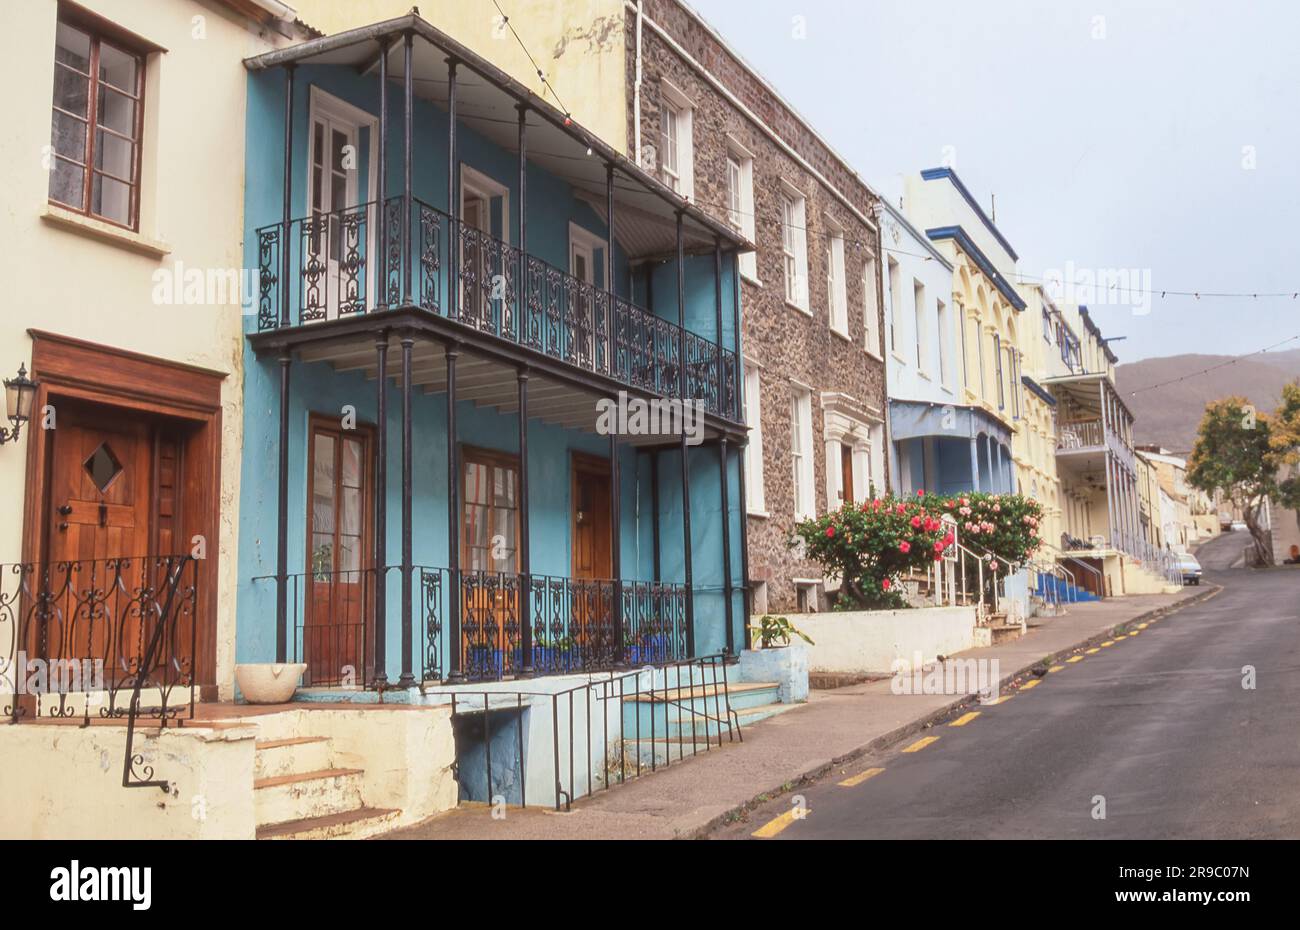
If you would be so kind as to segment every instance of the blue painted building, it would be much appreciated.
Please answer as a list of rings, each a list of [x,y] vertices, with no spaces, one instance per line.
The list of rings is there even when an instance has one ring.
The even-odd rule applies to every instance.
[[[303,661],[307,684],[385,686],[577,672],[737,651],[745,640],[742,445],[737,257],[753,245],[694,207],[500,71],[414,14],[249,59],[245,261],[260,272],[258,303],[246,317],[244,438],[239,543],[237,662]]]

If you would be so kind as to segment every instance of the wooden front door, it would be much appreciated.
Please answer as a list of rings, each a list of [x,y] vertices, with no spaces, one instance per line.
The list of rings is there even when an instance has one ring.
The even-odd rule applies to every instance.
[[[56,605],[41,630],[32,629],[41,641],[27,644],[45,658],[98,658],[104,661],[107,674],[115,674],[143,655],[145,634],[134,598],[143,587],[162,585],[166,570],[152,557],[178,555],[190,548],[179,536],[181,493],[181,430],[169,422],[97,404],[67,401],[59,404],[56,428],[49,431],[50,441],[44,513],[50,591]],[[175,636],[175,660],[192,664],[189,635]]]
[[[371,671],[366,661],[373,634],[374,587],[377,581],[373,568],[372,545],[373,476],[371,431],[364,427],[344,431],[335,420],[312,418],[309,451],[308,563],[311,568],[303,620],[303,659],[307,664],[307,682],[316,685],[366,681]]]
[[[608,460],[574,453],[571,495],[572,505],[572,576],[574,583],[571,604],[574,643],[592,661],[613,660],[622,644],[615,641],[611,598],[613,593],[611,585],[584,583],[609,580],[612,575],[612,539],[610,514],[611,484]]]
[[[856,500],[853,481],[853,448],[846,445],[841,445],[841,503],[848,503]]]

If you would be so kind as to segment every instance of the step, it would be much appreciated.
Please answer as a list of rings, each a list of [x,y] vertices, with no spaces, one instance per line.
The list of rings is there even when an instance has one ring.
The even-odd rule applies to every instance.
[[[362,769],[332,768],[321,770],[275,776],[254,780],[254,795],[256,819],[259,827],[344,812],[362,807],[361,790]]]
[[[701,739],[707,734],[716,742],[720,726],[716,720],[699,718],[692,720],[688,718],[677,721],[669,720],[666,739],[682,738],[689,742],[692,734]],[[738,710],[732,725],[733,736],[736,722],[743,729],[765,719],[797,708],[799,705],[774,702]],[[722,739],[726,741],[728,730],[724,720],[721,727]],[[635,731],[629,731],[626,736],[635,739]],[[641,736],[648,737],[648,733],[644,729]]]
[[[327,839],[338,838],[359,839],[380,833],[394,826],[401,813],[400,809],[387,809],[361,807],[351,810],[257,827],[256,838],[269,840],[288,839]]]
[[[636,694],[625,695],[622,700],[626,703],[651,703],[658,704],[670,701],[680,703],[688,703],[692,700],[698,701],[708,698],[711,705],[713,697],[721,695],[725,691],[732,706],[735,707],[748,696],[770,690],[779,690],[779,682],[732,682],[725,685],[697,685],[693,690],[689,687],[651,692],[646,690]]]
[[[282,739],[258,740],[255,744],[255,780],[262,780],[297,773],[327,770],[332,767],[332,750],[329,740],[324,737],[291,737]]]
[[[1025,628],[1019,624],[996,624],[989,627],[993,644],[995,645],[1017,639],[1024,635]]]

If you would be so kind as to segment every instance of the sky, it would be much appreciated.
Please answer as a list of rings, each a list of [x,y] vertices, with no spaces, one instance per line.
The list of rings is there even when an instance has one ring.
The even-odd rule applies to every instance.
[[[1086,285],[1092,275],[1109,273],[1120,286],[1080,302],[1088,304],[1122,361],[1184,353],[1245,354],[1300,334],[1300,239],[1300,52],[1300,3],[1289,0],[1243,3],[1043,0],[859,0],[687,0],[875,189],[896,199],[902,175],[949,163],[987,212],[996,194],[996,224],[1020,256],[1019,272],[1036,278],[1055,275]],[[1285,298],[1211,298],[1168,294],[1172,292],[1286,292]],[[1278,348],[1300,349],[1300,337]]]

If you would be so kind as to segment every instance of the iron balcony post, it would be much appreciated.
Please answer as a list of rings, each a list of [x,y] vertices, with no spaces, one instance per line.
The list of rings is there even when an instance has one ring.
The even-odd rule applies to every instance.
[[[378,215],[380,230],[378,266],[381,274],[376,301],[377,308],[382,309],[388,306],[388,193],[387,147],[388,123],[388,39],[381,39],[379,62],[379,119],[377,153],[378,163]]]
[[[288,326],[290,322],[290,280],[291,276],[290,243],[292,196],[294,87],[295,64],[285,65],[284,146],[283,187],[281,258],[282,271],[280,286],[281,309],[280,316],[280,326]]]
[[[276,636],[276,662],[282,664],[287,662],[288,642],[287,558],[288,508],[288,461],[289,439],[291,351],[286,348],[281,350],[279,358],[280,370],[280,394],[277,505],[277,557]]]
[[[528,424],[528,385],[529,375],[527,369],[521,368],[517,373],[518,404],[519,486],[519,533],[518,550],[520,570],[520,599],[519,618],[521,635],[522,675],[531,676],[533,672],[533,632],[531,624],[530,594],[531,582],[529,511]]]
[[[725,645],[726,654],[730,656],[735,654],[735,641],[733,625],[733,591],[730,526],[728,441],[725,435],[719,439],[719,451],[721,494],[723,582],[725,603],[724,612],[726,626]]]
[[[516,338],[521,345],[525,342],[525,322],[527,311],[527,213],[527,127],[526,116],[529,109],[521,103],[518,108],[518,184],[519,188],[518,207],[518,278],[516,286],[517,311],[516,316]],[[526,657],[526,665],[531,668],[531,657]]]
[[[449,341],[445,350],[447,386],[447,411],[448,515],[448,540],[450,589],[448,593],[448,637],[450,646],[449,681],[456,683],[464,681],[462,666],[461,620],[460,529],[460,489],[456,413],[456,365],[459,354],[459,343]]]
[[[650,467],[652,552],[652,563],[653,579],[656,584],[662,583],[662,573],[660,515],[659,451],[656,447],[649,450]]]
[[[386,397],[388,330],[384,328],[377,337],[375,342],[377,373],[376,417],[377,421],[376,438],[375,514],[374,570],[376,579],[374,599],[375,609],[373,685],[382,691],[387,684],[386,669],[386,563],[387,503],[386,488],[387,466],[387,424]]]
[[[618,430],[616,421],[609,438],[611,487],[610,504],[611,532],[611,563],[613,579],[612,606],[614,625],[618,638],[616,663],[621,667],[626,664],[628,646],[623,608],[621,562],[621,472],[618,456]],[[606,186],[607,232],[605,282],[608,297],[607,306],[608,320],[605,337],[609,340],[607,363],[611,376],[617,374],[615,329],[616,325],[615,242],[615,169],[612,162],[606,162]]]
[[[715,324],[716,350],[715,368],[717,388],[716,410],[721,416],[731,412],[724,409],[724,397],[723,324],[722,247],[720,237],[715,237],[714,260],[715,284]]]
[[[448,281],[447,314],[450,319],[456,320],[460,319],[459,306],[459,266],[460,238],[459,221],[460,215],[458,191],[457,110],[458,87],[457,82],[457,69],[458,61],[454,58],[448,58],[448,160],[447,191],[448,198],[447,213],[449,218],[448,241]]]
[[[740,277],[739,268],[740,252],[735,250],[733,260],[733,337],[736,361],[736,381],[734,406],[739,420],[747,424],[747,412],[744,399],[744,384]],[[749,562],[747,523],[747,494],[744,461],[742,457],[739,462],[738,489],[739,493],[740,537],[742,612],[743,623],[747,631],[750,613]],[[749,449],[741,449],[742,455],[749,455]]]
[[[404,180],[403,217],[403,305],[409,305],[412,300],[412,277],[413,273],[412,256],[412,151],[414,102],[413,81],[413,32],[407,31],[404,35],[404,145],[403,158]],[[409,665],[404,665],[404,671],[409,671]]]
[[[686,627],[686,644],[689,657],[695,656],[692,544],[688,449],[686,430],[682,428],[680,442],[682,499],[683,503],[684,571]],[[687,395],[685,321],[684,311],[685,289],[683,212],[679,210],[676,215],[676,239],[679,365],[679,396],[684,407],[688,400]]]
[[[413,674],[413,543],[412,482],[413,478],[412,353],[414,338],[410,330],[402,332],[401,345],[402,387],[402,485],[401,489],[402,533],[402,557],[401,658],[402,666],[399,682],[401,688],[410,688],[416,684]]]

